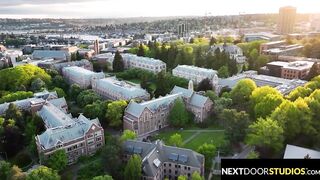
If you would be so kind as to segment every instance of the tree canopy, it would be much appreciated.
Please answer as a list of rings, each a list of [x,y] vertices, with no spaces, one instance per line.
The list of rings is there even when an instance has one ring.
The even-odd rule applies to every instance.
[[[204,155],[205,159],[205,167],[206,169],[210,169],[212,165],[212,159],[214,158],[216,151],[216,147],[212,144],[208,144],[206,143],[202,145],[197,149],[197,153],[198,151],[199,153]]]
[[[141,157],[138,155],[134,154],[129,160],[125,168],[124,175],[125,179],[128,180],[140,180],[142,175],[141,173],[142,169],[141,164]]]
[[[182,147],[183,141],[182,136],[180,134],[176,133],[172,135],[171,135],[168,142],[169,144],[169,145],[178,147]]]
[[[233,101],[233,103],[238,104],[244,104],[249,101],[250,97],[252,93],[257,87],[255,83],[255,82],[250,79],[241,79],[231,91],[230,94]]]
[[[67,154],[66,153],[64,149],[61,149],[56,151],[48,158],[47,162],[48,166],[53,169],[58,171],[58,172],[64,169],[66,166],[68,162]]]
[[[190,119],[190,114],[186,109],[185,105],[182,99],[180,98],[179,98],[175,100],[172,109],[170,110],[169,117],[168,115],[169,122],[172,126],[179,127],[183,127],[189,122],[191,118]]]
[[[123,142],[127,140],[133,140],[137,138],[137,134],[133,131],[129,130],[124,130],[124,131],[121,137],[120,138],[121,142]]]
[[[59,180],[61,179],[57,172],[57,171],[54,170],[45,166],[41,166],[36,169],[32,170],[29,174],[27,174],[26,180],[55,180]]]
[[[114,101],[108,104],[108,106],[106,116],[107,117],[109,121],[109,125],[112,127],[120,127],[122,123],[122,119],[124,112],[125,109],[127,105],[127,102],[123,100],[118,100],[120,101]]]
[[[113,71],[116,72],[122,72],[124,69],[124,62],[122,56],[121,56],[119,51],[118,50],[115,54],[113,62],[112,66],[113,64]]]

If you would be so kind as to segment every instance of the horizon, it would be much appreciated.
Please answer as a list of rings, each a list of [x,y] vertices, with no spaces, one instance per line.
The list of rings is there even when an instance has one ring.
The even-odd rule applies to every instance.
[[[198,0],[196,5],[194,1],[188,0],[182,2],[177,1],[163,0],[159,3],[159,2],[144,0],[138,0],[133,2],[129,0],[122,0],[120,3],[119,0],[64,0],[57,0],[54,2],[47,0],[13,0],[0,2],[0,18],[19,19],[37,18],[46,19],[103,19],[126,18],[150,18],[173,17],[190,17],[213,16],[220,16],[252,14],[277,14],[280,7],[287,6],[292,6],[297,8],[297,14],[312,14],[319,13],[320,1],[316,2],[312,0],[271,0],[267,1],[249,0],[237,1],[239,0],[224,0],[223,2],[215,0]],[[159,11],[154,11],[155,7]]]

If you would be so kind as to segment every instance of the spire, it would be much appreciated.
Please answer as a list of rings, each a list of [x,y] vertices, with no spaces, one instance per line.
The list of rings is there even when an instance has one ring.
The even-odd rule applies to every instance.
[[[190,80],[188,85],[188,89],[194,91],[194,87],[193,82],[194,81]]]

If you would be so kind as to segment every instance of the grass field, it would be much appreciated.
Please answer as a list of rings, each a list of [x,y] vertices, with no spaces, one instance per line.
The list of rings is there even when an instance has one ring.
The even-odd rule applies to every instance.
[[[224,132],[222,131],[214,131],[214,130],[210,128],[204,130],[210,130],[208,131],[202,131],[198,129],[178,130],[172,130],[160,132],[159,134],[154,137],[154,139],[160,139],[164,141],[167,144],[170,137],[170,136],[176,133],[180,134],[182,137],[183,141],[185,141],[191,137],[195,134],[197,134],[191,139],[182,146],[189,149],[196,150],[197,150],[199,146],[200,146],[205,143],[208,143],[213,144],[217,147],[220,147],[226,143],[225,138]]]

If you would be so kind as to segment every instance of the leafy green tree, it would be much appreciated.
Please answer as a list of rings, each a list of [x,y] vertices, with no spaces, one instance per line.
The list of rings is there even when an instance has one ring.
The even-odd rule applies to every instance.
[[[121,56],[119,51],[118,50],[115,54],[113,62],[113,71],[116,72],[122,72],[124,69],[124,62],[122,56]]]
[[[140,180],[142,175],[141,172],[142,168],[141,163],[141,158],[140,156],[135,154],[129,160],[125,168],[124,172],[124,176],[126,180]]]
[[[218,71],[218,76],[222,78],[226,78],[229,77],[229,71],[228,66],[223,66],[219,68]]]
[[[114,179],[110,176],[108,175],[105,175],[101,176],[97,176],[92,179],[93,180],[112,180]]]
[[[13,101],[25,99],[33,96],[33,93],[29,91],[28,92],[22,91],[18,91],[16,92],[7,94],[0,98],[0,103],[11,102]]]
[[[67,96],[63,89],[61,88],[56,87],[52,90],[56,92],[59,98],[66,97],[67,97]]]
[[[212,37],[211,37],[209,45],[211,46],[216,44],[217,42],[216,38]]]
[[[289,100],[294,101],[300,97],[303,98],[308,96],[313,92],[312,89],[308,88],[309,87],[304,87],[300,86],[298,87],[292,91],[291,91],[287,97]]]
[[[44,81],[39,78],[38,78],[34,80],[33,80],[31,84],[31,87],[32,91],[37,92],[42,90],[45,86],[46,85]]]
[[[80,93],[77,97],[77,103],[78,103],[80,107],[84,107],[89,104],[91,104],[101,99],[101,97],[92,90],[91,89],[89,90],[85,90],[81,92]]]
[[[68,90],[69,86],[65,79],[60,75],[56,75],[56,76],[52,78],[52,84],[53,88],[57,87],[61,88],[66,91]]]
[[[47,162],[48,166],[53,169],[58,171],[58,172],[64,169],[66,166],[68,162],[68,158],[66,153],[64,149],[61,149],[56,151],[48,158]]]
[[[82,91],[82,90],[79,85],[75,84],[72,84],[70,90],[69,94],[70,94],[71,99],[76,100],[78,96]]]
[[[41,166],[36,169],[32,170],[29,174],[27,174],[26,180],[59,180],[61,179],[57,172],[57,171],[54,170],[45,166]]]
[[[23,117],[23,113],[21,111],[15,104],[11,103],[10,103],[7,110],[5,112],[5,119],[11,119],[15,120],[17,125],[22,128],[23,126],[24,128],[25,121]]]
[[[257,49],[253,49],[250,53],[248,61],[249,65],[249,69],[254,70],[256,66],[256,62],[259,56],[258,50]]]
[[[11,164],[8,162],[4,161],[0,161],[0,179],[3,179],[4,180],[8,178],[10,173],[11,168]]]
[[[133,131],[129,130],[124,130],[124,131],[121,137],[120,136],[120,141],[123,142],[129,140],[133,140],[137,138],[137,134]]]
[[[235,109],[224,109],[220,115],[220,118],[226,130],[226,134],[228,138],[232,142],[239,142],[243,140],[245,135],[246,130],[250,122],[250,119],[248,114],[244,111],[237,112]]]
[[[157,97],[166,95],[169,90],[170,89],[166,78],[166,74],[165,71],[161,71],[163,72],[158,73],[156,81],[156,87],[157,87],[155,92],[155,96]]]
[[[188,177],[186,176],[180,175],[179,177],[178,175],[178,180],[188,180]]]
[[[14,165],[11,169],[9,176],[9,178],[7,179],[14,180],[25,180],[26,176],[26,175],[18,166]]]
[[[268,94],[264,97],[263,97],[261,101],[257,103],[254,107],[254,111],[255,117],[259,117],[266,118],[266,117],[271,115],[271,114],[284,100],[281,96],[274,94]]]
[[[208,171],[210,169],[212,165],[212,161],[214,157],[216,152],[216,147],[212,144],[208,144],[206,143],[202,145],[197,149],[197,152],[204,155],[205,159],[205,167]]]
[[[137,54],[137,56],[145,56],[145,47],[144,49],[143,44],[140,44]]]
[[[194,171],[191,177],[191,180],[204,180],[203,176],[202,178],[198,171]]]
[[[207,92],[206,90],[205,96],[206,96],[213,102],[214,102],[219,99],[219,98],[214,91],[210,90],[208,90]]]
[[[216,114],[220,114],[224,109],[229,108],[232,106],[232,100],[231,98],[221,97],[222,98],[218,98],[215,102],[214,100],[214,111]]]
[[[178,147],[182,147],[183,141],[183,140],[180,134],[176,133],[172,135],[171,134],[169,141],[168,140],[169,145]]]
[[[269,60],[268,56],[264,55],[259,55],[255,63],[255,68],[253,69],[258,70],[262,67],[266,65],[269,61]]]
[[[230,76],[235,75],[238,73],[238,69],[236,60],[232,59],[229,60],[227,66],[228,64],[227,68],[228,66],[228,73]]]
[[[181,98],[177,98],[179,99],[176,99],[170,112],[168,117],[169,121],[170,124],[175,127],[183,127],[189,122],[190,118],[190,116],[187,110],[186,109],[185,104],[184,104],[182,99]]]
[[[107,101],[102,102],[100,101],[96,101],[95,103],[89,104],[84,107],[83,112],[85,116],[92,119],[97,118],[103,122],[102,120],[106,119],[105,118],[108,106],[108,104],[111,102]]]
[[[255,151],[252,151],[248,154],[247,159],[258,159],[259,157],[259,153]]]
[[[249,126],[248,133],[246,139],[246,143],[249,145],[257,146],[261,148],[271,150],[275,152],[278,152],[283,146],[284,137],[283,135],[284,131],[277,121],[270,119],[272,118],[268,118],[264,119],[260,118],[258,120]]]
[[[122,119],[124,112],[125,109],[127,105],[127,102],[122,100],[118,101],[114,101],[108,104],[108,107],[106,115],[109,120],[109,125],[112,127],[120,127],[122,124]]]
[[[255,83],[255,82],[250,79],[241,79],[232,90],[230,93],[233,103],[238,104],[243,104],[247,103],[250,99],[250,97],[252,93],[257,87]]]

